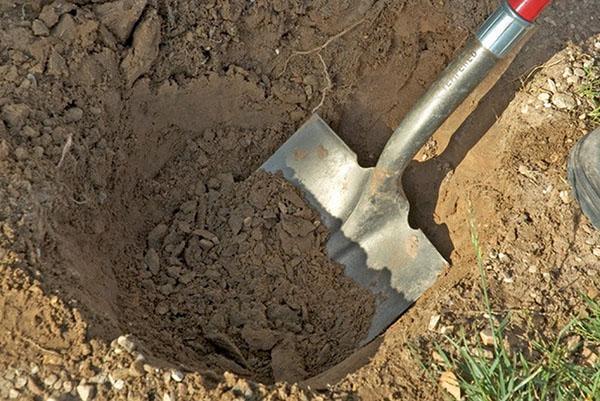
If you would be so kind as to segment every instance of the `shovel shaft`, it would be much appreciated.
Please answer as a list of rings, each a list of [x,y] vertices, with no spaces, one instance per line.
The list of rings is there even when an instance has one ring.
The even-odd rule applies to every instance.
[[[482,25],[476,37],[470,41],[462,52],[446,69],[438,79],[405,117],[388,142],[376,166],[381,175],[387,178],[379,182],[381,192],[396,191],[397,178],[401,176],[406,167],[420,149],[455,110],[484,79],[503,56],[516,46],[528,31],[532,24],[519,15],[509,4],[507,0],[503,0],[502,6]]]

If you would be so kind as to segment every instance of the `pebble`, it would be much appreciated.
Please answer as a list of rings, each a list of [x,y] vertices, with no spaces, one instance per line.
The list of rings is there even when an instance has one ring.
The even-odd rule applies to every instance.
[[[570,95],[561,93],[556,93],[552,98],[552,103],[559,109],[573,110],[577,105],[577,103],[575,99]]]
[[[144,260],[149,269],[153,274],[157,274],[159,272],[160,266],[160,262],[158,254],[153,248],[149,248],[145,256]]]
[[[598,257],[599,259],[600,257],[600,248],[594,248],[592,252],[594,256]]]
[[[145,361],[145,357],[144,359],[141,355],[134,360],[130,366],[130,372],[132,376],[139,377],[143,376],[146,372],[144,368]]]
[[[2,108],[2,112],[0,118],[6,122],[9,127],[19,128],[24,124],[26,119],[29,117],[30,111],[29,107],[24,104],[10,104]]]
[[[128,378],[130,375],[130,370],[125,368],[120,368],[122,369],[116,369],[111,373],[109,377],[111,378],[111,383],[113,383],[119,380],[123,380]]]
[[[34,35],[37,36],[47,36],[51,33],[50,32],[46,25],[41,20],[37,19],[33,21],[32,26],[32,30]]]
[[[552,96],[548,93],[544,92],[542,93],[540,93],[537,98],[541,101],[545,103],[549,102],[551,97]]]
[[[120,379],[116,379],[111,381],[112,386],[117,390],[121,390],[125,387],[125,383],[124,380]]]
[[[559,197],[564,204],[569,204],[571,201],[569,191],[565,191],[567,190],[563,191],[560,191],[559,193]]]
[[[482,343],[486,346],[493,346],[495,343],[495,341],[493,333],[491,329],[485,329],[479,333]]]
[[[64,391],[68,393],[70,393],[73,389],[73,384],[71,381],[67,380],[65,381],[64,381],[62,386]]]
[[[82,109],[78,107],[72,107],[67,110],[64,114],[64,118],[67,123],[76,122],[82,119],[84,114]]]
[[[580,68],[575,68],[573,72],[574,72],[574,76],[575,75],[582,78],[586,77],[587,74],[586,73],[584,69]]]
[[[459,384],[458,379],[454,373],[450,371],[445,371],[441,376],[439,382],[441,387],[445,390],[457,400],[460,401],[462,398],[461,393],[461,389]]]
[[[10,389],[8,393],[9,398],[12,399],[17,399],[19,397],[20,393],[20,392],[15,389]]]
[[[127,352],[132,353],[135,349],[136,345],[130,335],[122,335],[117,338],[117,344],[127,351]]]
[[[184,373],[178,370],[172,370],[171,373],[171,378],[176,382],[182,382],[185,376],[184,377]]]
[[[429,322],[428,329],[430,331],[435,331],[436,328],[441,318],[441,316],[439,315],[432,315]]]
[[[151,248],[155,248],[159,247],[160,243],[164,237],[167,233],[168,229],[167,225],[163,224],[159,224],[153,229],[149,233],[147,237],[148,245]]]
[[[90,384],[79,384],[76,389],[77,393],[81,399],[83,401],[87,401],[92,400],[95,396],[95,386],[94,386]]]
[[[14,386],[16,389],[20,389],[24,388],[27,384],[28,379],[26,378],[28,377],[20,376],[22,377],[17,377],[15,381],[14,382]]]
[[[32,127],[30,126],[24,126],[20,132],[22,136],[29,138],[35,138],[40,136],[40,132]]]
[[[509,263],[511,260],[509,256],[507,254],[503,253],[498,253],[498,258],[501,263]]]
[[[43,382],[47,387],[51,387],[52,386],[57,382],[58,378],[55,374],[51,374],[45,378]]]
[[[53,5],[48,5],[44,6],[40,14],[39,15],[39,19],[44,22],[47,27],[50,28],[55,25],[58,21],[59,20],[59,16],[56,12]]]
[[[198,229],[193,231],[193,234],[197,235],[207,240],[208,240],[214,244],[219,244],[219,240],[217,236],[209,231],[204,229]]]

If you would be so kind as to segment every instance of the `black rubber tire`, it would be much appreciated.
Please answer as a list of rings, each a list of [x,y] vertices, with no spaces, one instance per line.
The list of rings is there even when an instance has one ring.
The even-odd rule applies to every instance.
[[[574,190],[575,196],[580,204],[583,211],[597,229],[600,229],[600,128],[586,136],[576,144],[571,153],[568,165],[568,178]]]

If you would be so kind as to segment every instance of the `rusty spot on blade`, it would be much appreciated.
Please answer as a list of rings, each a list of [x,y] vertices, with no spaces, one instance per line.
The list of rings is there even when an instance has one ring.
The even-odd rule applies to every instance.
[[[320,159],[324,159],[329,155],[329,151],[321,144],[317,149],[317,155]]]
[[[301,161],[305,159],[308,155],[308,153],[306,150],[302,149],[298,149],[294,150],[294,157],[296,161]]]
[[[409,239],[405,245],[407,254],[410,258],[414,259],[417,257],[419,249],[419,241],[418,236],[414,235],[409,238]]]
[[[376,167],[375,167],[372,172],[369,184],[369,190],[371,195],[375,195],[379,192],[382,185],[390,176],[390,174],[388,170]]]

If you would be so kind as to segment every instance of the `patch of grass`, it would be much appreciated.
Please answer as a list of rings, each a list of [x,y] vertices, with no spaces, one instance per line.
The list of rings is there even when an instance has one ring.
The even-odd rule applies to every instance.
[[[600,122],[600,67],[592,65],[592,66],[584,68],[586,75],[584,82],[579,91],[580,95],[587,99],[590,104],[592,110],[587,114],[594,122]]]
[[[510,315],[503,319],[500,323],[496,323],[490,302],[487,276],[483,264],[482,252],[475,224],[471,222],[472,241],[477,257],[477,263],[481,278],[481,285],[484,307],[493,339],[493,346],[486,347],[479,338],[469,341],[463,330],[457,337],[445,337],[449,344],[449,351],[437,343],[436,350],[441,360],[435,367],[437,374],[452,372],[451,377],[456,379],[455,385],[460,388],[462,399],[477,401],[580,401],[600,401],[600,361],[585,358],[585,353],[600,348],[600,302],[587,298],[589,315],[582,317],[577,317],[558,334],[555,341],[549,343],[543,340],[531,340],[530,343],[535,351],[534,356],[512,349],[506,340],[506,328],[510,321]],[[452,387],[452,383],[446,384],[445,388]]]

